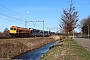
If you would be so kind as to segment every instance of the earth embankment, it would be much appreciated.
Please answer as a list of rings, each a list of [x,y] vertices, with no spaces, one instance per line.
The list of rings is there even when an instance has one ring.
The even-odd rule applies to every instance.
[[[27,38],[21,38],[7,39],[0,39],[0,58],[12,58],[21,54],[25,53],[25,52],[33,50],[41,47],[47,44],[55,41],[60,40],[60,36],[51,36],[49,37],[43,37],[45,38],[41,37]]]

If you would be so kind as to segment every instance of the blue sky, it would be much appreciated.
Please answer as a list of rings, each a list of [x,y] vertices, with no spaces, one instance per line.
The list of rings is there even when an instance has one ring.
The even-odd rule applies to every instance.
[[[57,31],[56,27],[57,29],[57,27],[59,28],[60,19],[62,14],[63,14],[63,10],[61,9],[66,8],[68,8],[70,4],[70,0],[0,0],[0,31],[2,31],[6,28],[10,29],[8,28],[13,25],[23,27],[25,27],[25,21],[35,21],[40,20],[40,21],[44,20],[45,24],[44,22],[44,29],[47,30],[47,28],[55,28],[50,30],[53,31]],[[88,17],[90,14],[90,0],[73,0],[74,6],[76,7],[76,11],[78,11],[79,16],[79,20],[83,20],[81,19]],[[29,28],[33,28],[42,29],[43,27],[42,28],[42,24],[41,22],[37,22],[37,23],[35,22],[31,23],[33,22],[28,22],[26,27]],[[79,31],[78,29],[75,30]]]

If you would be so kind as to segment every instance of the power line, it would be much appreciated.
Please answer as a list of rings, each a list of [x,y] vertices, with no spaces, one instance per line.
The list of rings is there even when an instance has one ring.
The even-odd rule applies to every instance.
[[[24,21],[20,19],[18,19],[14,17],[9,16],[3,13],[0,13],[1,14],[8,17],[16,19],[20,21]],[[1,10],[5,12],[14,16],[16,16],[16,15],[5,10],[1,8],[0,9]],[[0,6],[5,8],[11,11],[13,11],[1,5]]]
[[[8,8],[1,5],[0,6],[5,9],[4,12],[6,9],[9,10],[11,12],[13,12],[17,14],[22,15],[18,13],[12,10],[11,10]],[[3,9],[2,8],[2,10],[3,10]],[[6,12],[7,12],[8,11],[6,11]]]
[[[15,15],[15,13],[18,14],[18,13],[15,12],[1,5],[0,5],[0,9],[2,12],[0,12],[0,14],[3,17],[3,16],[10,19],[5,19],[5,18],[2,18],[0,17],[0,18],[5,20],[13,21],[13,20],[10,20],[11,17],[12,19],[16,19],[14,20],[15,23],[15,20],[17,20],[17,21],[23,21],[22,19],[14,17],[13,16],[17,16],[17,15]],[[14,15],[13,12],[14,12]],[[20,14],[19,14],[20,15]],[[17,23],[17,22],[16,23]]]
[[[20,23],[9,19],[3,18],[0,17],[0,19],[2,19],[14,22],[18,23]],[[19,24],[25,24],[23,23],[19,22],[21,23]]]
[[[16,20],[23,21],[21,20],[11,16],[5,15],[7,14],[0,13],[3,17],[4,16],[15,19]]]
[[[17,21],[20,21],[20,22],[25,22],[25,20],[30,20],[25,18],[25,16],[24,17],[17,18],[13,16],[18,16],[19,15],[19,16],[23,16],[20,14],[6,7],[4,7],[4,6],[0,5],[0,9],[2,12],[0,12],[0,14],[2,17],[0,17],[1,19],[3,19],[3,20],[8,20],[13,22],[14,21],[15,22],[16,21],[17,24]],[[14,20],[10,20],[10,19],[14,19]],[[5,18],[2,18],[4,16]],[[9,18],[9,19],[6,19],[6,18]],[[19,23],[19,22],[18,23]]]
[[[21,16],[23,16],[24,21],[27,20],[31,20],[26,18],[30,18],[23,15],[12,10],[8,8],[1,5],[0,6],[5,9],[0,9],[2,10],[15,16],[16,16],[18,15],[14,15],[17,14]],[[5,10],[9,10],[10,12],[7,11]],[[21,20],[23,21],[22,18]],[[12,12],[11,14],[10,11],[11,12]],[[13,15],[12,13],[13,13],[14,13]]]

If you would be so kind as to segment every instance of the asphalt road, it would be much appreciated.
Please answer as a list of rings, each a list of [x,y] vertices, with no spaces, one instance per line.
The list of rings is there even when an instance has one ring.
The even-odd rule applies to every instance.
[[[90,39],[86,38],[75,38],[76,43],[77,42],[84,47],[86,48],[84,49],[88,49],[86,50],[90,51]]]

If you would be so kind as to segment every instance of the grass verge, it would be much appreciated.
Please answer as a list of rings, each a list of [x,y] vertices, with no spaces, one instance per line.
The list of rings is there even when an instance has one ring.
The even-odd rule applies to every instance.
[[[68,44],[68,41],[67,40],[63,40],[63,46],[62,47],[58,45],[49,50],[40,60],[90,60],[90,52],[85,49],[85,48],[80,45],[74,40],[70,40]]]

